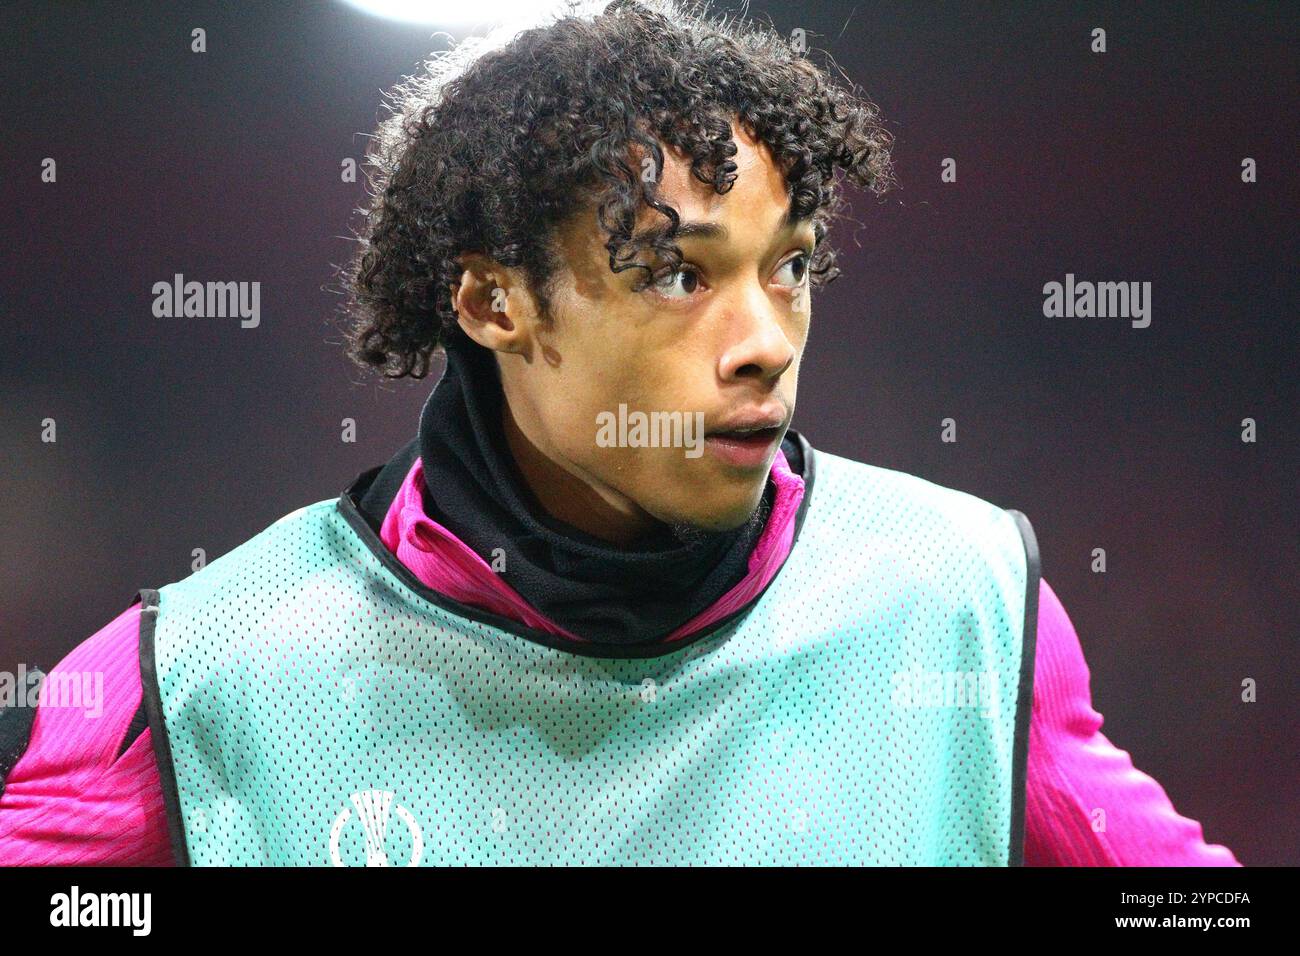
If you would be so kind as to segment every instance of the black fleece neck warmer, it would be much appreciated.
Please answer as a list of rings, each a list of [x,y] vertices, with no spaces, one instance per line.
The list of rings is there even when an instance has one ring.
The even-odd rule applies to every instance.
[[[493,562],[495,548],[504,550],[503,579],[535,609],[579,638],[602,643],[639,643],[661,639],[711,605],[744,577],[749,556],[761,533],[776,493],[771,477],[754,517],[740,528],[718,533],[697,532],[681,537],[668,525],[661,525],[630,548],[622,548],[589,535],[547,514],[528,489],[509,448],[502,428],[502,393],[496,360],[489,350],[453,337],[447,344],[448,366],[421,411],[418,441],[426,487],[425,510],[488,562]]]

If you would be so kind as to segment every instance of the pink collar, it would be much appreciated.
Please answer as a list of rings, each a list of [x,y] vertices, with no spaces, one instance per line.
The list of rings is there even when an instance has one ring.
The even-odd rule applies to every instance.
[[[381,541],[424,585],[460,603],[490,611],[534,628],[577,641],[584,641],[536,611],[479,556],[447,529],[424,513],[422,492],[424,488],[422,462],[417,458],[390,506],[380,530]],[[670,634],[665,641],[676,641],[737,611],[762,591],[780,567],[792,547],[797,512],[805,491],[803,479],[792,471],[783,451],[774,458],[771,474],[777,489],[772,511],[750,556],[746,576],[708,608]]]

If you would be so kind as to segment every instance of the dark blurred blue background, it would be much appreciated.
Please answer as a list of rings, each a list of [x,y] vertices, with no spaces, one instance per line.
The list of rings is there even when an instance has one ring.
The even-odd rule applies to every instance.
[[[801,26],[881,108],[893,133],[900,186],[883,200],[852,193],[853,219],[833,234],[845,275],[817,297],[794,423],[816,447],[923,477],[1026,512],[1037,530],[1046,578],[1061,597],[1081,637],[1106,734],[1165,786],[1177,808],[1249,864],[1300,862],[1300,697],[1297,693],[1300,548],[1296,479],[1297,6],[1288,4],[1048,4],[800,2],[750,5],[785,33]],[[444,44],[431,27],[390,22],[326,2],[307,4],[5,4],[0,42],[0,468],[5,546],[0,554],[0,668],[24,659],[49,666],[130,604],[135,591],[188,576],[195,546],[213,560],[296,507],[329,497],[413,436],[419,409],[434,381],[375,384],[343,358],[335,265],[346,261],[364,185],[340,181],[341,160],[362,157],[385,90]],[[261,327],[241,330],[238,319],[155,319],[151,286],[179,272],[193,279],[261,282]],[[1126,319],[1045,319],[1042,286],[1070,272],[1080,279],[1153,283],[1153,324],[1134,330]],[[1090,53],[1090,30],[1107,29],[1109,53]],[[940,443],[940,419],[958,420],[958,443]],[[957,158],[958,183],[939,182],[942,158]],[[44,157],[58,160],[58,184],[39,181]],[[207,30],[207,53],[190,53],[191,28]],[[1090,572],[1092,548],[1106,548],[1108,573]],[[1239,440],[1244,417],[1258,420],[1258,443]],[[1258,681],[1258,704],[1239,701],[1244,678]],[[357,419],[357,443],[340,442],[342,418]],[[1241,183],[1242,158],[1258,162],[1259,182]],[[40,442],[45,417],[58,421],[58,443]]]

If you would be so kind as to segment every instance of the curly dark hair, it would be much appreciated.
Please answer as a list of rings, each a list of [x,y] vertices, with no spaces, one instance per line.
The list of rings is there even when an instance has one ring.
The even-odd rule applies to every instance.
[[[568,14],[536,28],[461,43],[394,88],[390,114],[381,124],[366,158],[371,200],[358,236],[361,246],[346,275],[351,317],[347,352],[357,362],[393,378],[426,376],[431,355],[458,330],[450,292],[463,273],[456,256],[471,249],[522,271],[545,311],[549,284],[560,264],[552,244],[555,229],[578,209],[594,206],[614,271],[639,267],[651,275],[681,266],[681,251],[672,241],[679,218],[675,209],[657,198],[657,183],[643,181],[636,157],[653,156],[656,170],[664,168],[661,141],[684,151],[695,177],[724,194],[736,178],[731,118],[772,152],[784,173],[795,218],[812,218],[818,244],[809,267],[810,283],[820,286],[837,276],[834,250],[821,240],[842,210],[839,178],[881,195],[891,185],[890,136],[875,105],[840,83],[772,28],[712,15],[698,3],[673,0],[617,0],[592,15]],[[668,234],[647,243],[631,239],[643,203],[669,219]],[[653,267],[633,258],[647,246],[653,246]]]

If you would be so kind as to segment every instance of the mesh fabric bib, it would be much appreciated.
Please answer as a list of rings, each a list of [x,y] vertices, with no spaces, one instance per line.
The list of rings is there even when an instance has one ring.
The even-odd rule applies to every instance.
[[[779,573],[750,606],[700,636],[633,650],[573,644],[456,604],[424,588],[392,558],[346,496],[299,509],[183,581],[143,592],[141,648],[145,693],[178,862],[200,865],[746,864],[1006,865],[1020,863],[1038,568],[1032,531],[1022,515],[916,477],[819,452],[798,538]]]

